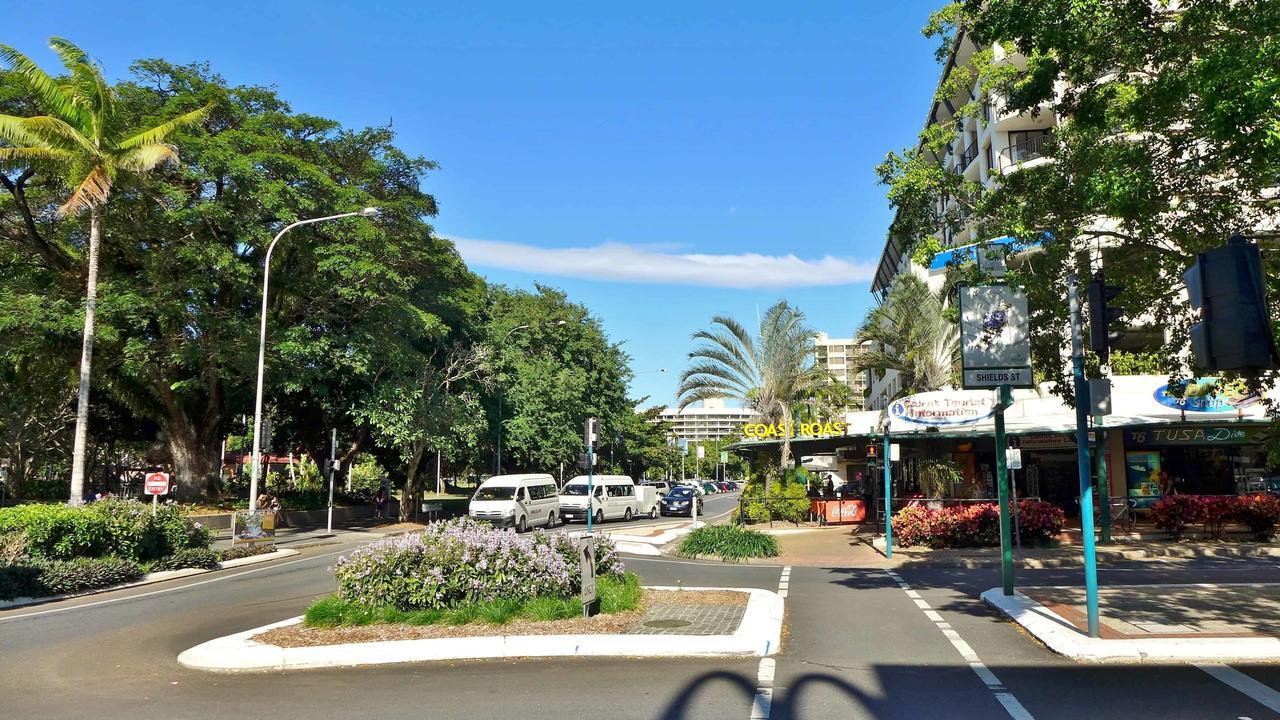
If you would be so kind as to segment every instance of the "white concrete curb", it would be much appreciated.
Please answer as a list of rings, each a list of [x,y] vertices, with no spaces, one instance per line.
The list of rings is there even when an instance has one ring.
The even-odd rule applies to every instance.
[[[274,552],[240,558],[219,563],[217,567],[209,569],[199,568],[189,568],[170,571],[161,571],[147,574],[138,580],[128,583],[89,590],[83,592],[35,598],[17,598],[7,601],[0,601],[0,610],[4,610],[45,603],[125,589],[212,572],[216,570],[227,569],[270,561],[300,554],[299,550],[279,549]]]
[[[981,594],[981,598],[1017,623],[1055,652],[1080,661],[1096,663],[1158,663],[1174,661],[1213,662],[1280,661],[1280,637],[1133,638],[1115,639],[1092,638],[1035,600],[1017,592],[1012,596],[1004,596],[1001,588],[993,588]]]
[[[497,636],[389,641],[292,648],[283,648],[254,641],[252,637],[271,629],[301,623],[301,616],[205,642],[181,653],[177,661],[185,667],[216,672],[254,672],[448,660],[580,656],[665,657],[698,656],[769,656],[779,650],[784,612],[783,598],[773,591],[750,588],[680,588],[663,586],[650,588],[662,590],[734,590],[751,594],[743,619],[734,634],[713,636],[596,634],[592,635]]]

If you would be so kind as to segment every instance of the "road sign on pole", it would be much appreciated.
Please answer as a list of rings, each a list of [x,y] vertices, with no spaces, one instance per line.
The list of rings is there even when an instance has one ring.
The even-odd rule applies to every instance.
[[[590,617],[593,613],[597,599],[596,580],[596,550],[595,539],[592,534],[589,533],[575,537],[575,542],[580,564],[581,587],[580,594],[583,607],[584,617]]]
[[[170,477],[168,473],[160,472],[154,472],[149,474],[145,477],[144,484],[144,489],[145,493],[152,496],[152,510],[153,516],[157,513],[158,497],[169,492],[170,484]]]

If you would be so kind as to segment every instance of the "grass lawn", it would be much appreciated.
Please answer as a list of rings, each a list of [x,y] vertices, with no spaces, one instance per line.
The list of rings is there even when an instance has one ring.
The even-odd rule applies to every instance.
[[[428,625],[467,625],[471,624],[504,625],[514,621],[550,621],[582,617],[582,606],[578,597],[539,597],[527,601],[501,600],[473,603],[446,609],[404,611],[391,607],[373,607],[343,600],[335,594],[319,600],[309,607],[304,617],[304,625],[311,627],[346,627],[379,624]],[[601,577],[596,580],[601,614],[626,612],[638,608],[643,596],[639,576],[627,572],[622,578]]]

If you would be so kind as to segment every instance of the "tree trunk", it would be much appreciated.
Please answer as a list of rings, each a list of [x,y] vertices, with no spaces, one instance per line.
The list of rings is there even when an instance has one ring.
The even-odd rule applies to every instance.
[[[426,449],[426,443],[418,443],[414,449],[414,453],[408,466],[401,499],[400,514],[400,521],[405,522],[409,521],[413,509],[417,507],[420,490],[420,484],[417,479],[418,472]]]
[[[217,463],[218,447],[201,441],[196,433],[169,432],[168,444],[173,460],[178,489],[178,499],[186,501],[196,499],[205,493],[210,483],[217,475],[218,467]]]
[[[85,474],[92,358],[95,330],[96,299],[101,223],[100,209],[95,206],[90,209],[90,227],[86,292],[86,304],[80,365],[76,423],[74,437],[71,480],[69,501],[73,506],[83,503]]]

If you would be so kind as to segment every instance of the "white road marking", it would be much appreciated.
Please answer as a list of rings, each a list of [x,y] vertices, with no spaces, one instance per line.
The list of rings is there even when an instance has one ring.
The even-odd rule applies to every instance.
[[[1275,712],[1280,713],[1280,692],[1237,670],[1228,666],[1220,664],[1196,664],[1195,666],[1221,682],[1229,686]]]
[[[243,576],[267,570],[279,568],[294,564],[342,554],[351,551],[349,549],[293,560],[278,564],[269,564],[242,572],[216,577],[185,585],[176,586],[128,596],[107,599],[81,605],[55,608],[36,612],[0,617],[0,622],[83,609],[183,590],[211,583]]]
[[[759,664],[758,675],[758,684],[763,687],[767,687],[772,686],[774,678],[776,666],[776,661],[772,658],[762,658]]]
[[[770,718],[772,695],[773,692],[771,688],[758,688],[754,697],[750,716],[750,720],[767,720]]]
[[[899,576],[892,571],[886,570],[887,574],[895,581],[936,626],[964,659],[971,669],[1013,720],[1035,720],[1032,716],[1013,694],[1009,692],[998,678],[982,661],[970,645],[935,611]]]
[[[766,720],[770,718],[776,662],[773,658],[761,658],[758,668],[757,686],[749,716],[750,720]],[[778,588],[779,595],[784,598],[788,596],[789,579],[792,566],[787,565],[783,567],[780,577]]]

